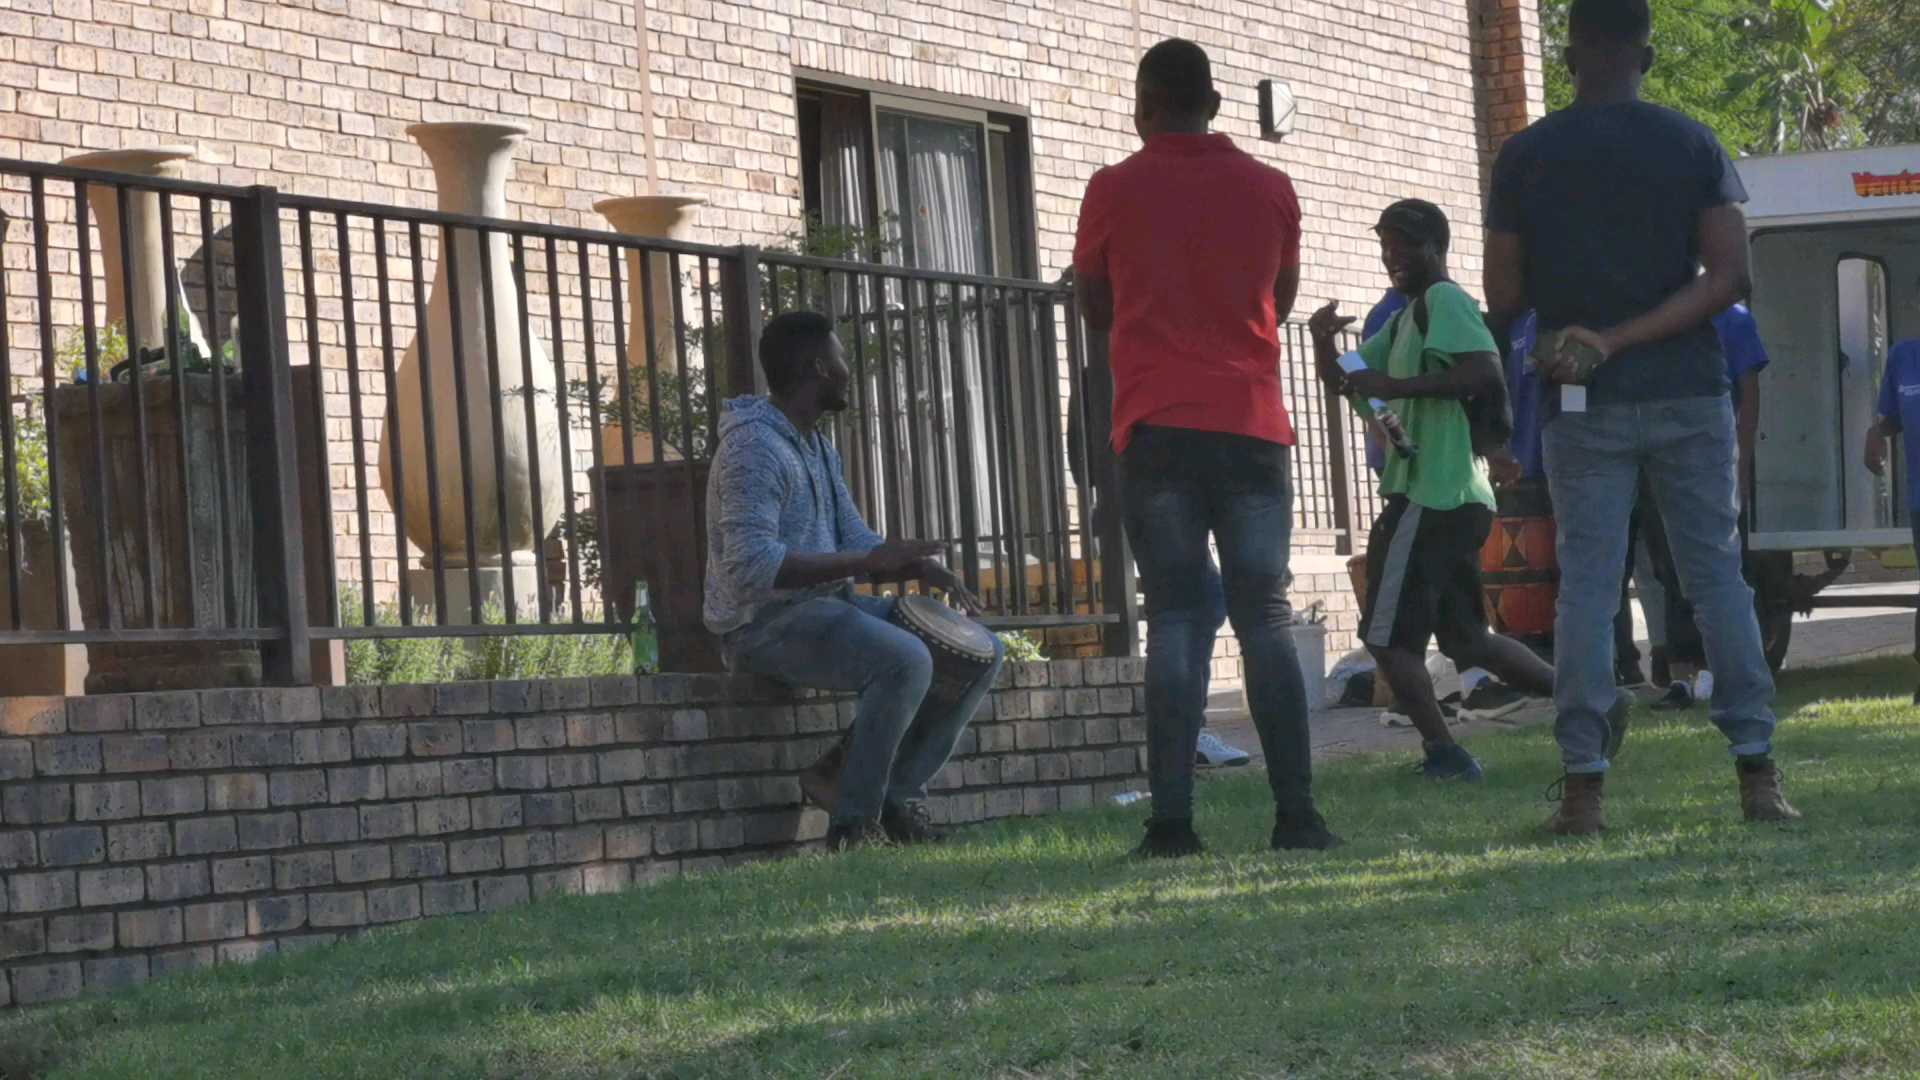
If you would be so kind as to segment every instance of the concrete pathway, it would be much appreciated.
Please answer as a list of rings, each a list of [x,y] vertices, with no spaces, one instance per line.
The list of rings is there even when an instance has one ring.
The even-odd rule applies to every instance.
[[[1796,620],[1787,665],[1789,669],[1814,668],[1881,656],[1910,654],[1914,646],[1912,609],[1875,608],[1816,611],[1812,616]],[[1327,709],[1314,715],[1311,724],[1313,756],[1318,761],[1383,750],[1403,752],[1411,759],[1419,754],[1419,736],[1409,728],[1386,728],[1379,724],[1379,707]],[[1255,766],[1264,761],[1241,691],[1236,687],[1214,692],[1208,716],[1209,729],[1225,741],[1252,754]],[[1462,737],[1504,728],[1550,723],[1553,715],[1550,702],[1543,701],[1496,722],[1469,721],[1454,728]],[[1831,594],[1912,595],[1913,583],[1846,586],[1830,589]],[[1644,635],[1644,623],[1635,604],[1636,630]]]

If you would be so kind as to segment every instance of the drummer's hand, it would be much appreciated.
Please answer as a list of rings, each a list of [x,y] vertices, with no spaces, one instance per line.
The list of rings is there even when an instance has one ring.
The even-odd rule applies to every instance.
[[[942,564],[929,559],[915,567],[914,571],[923,584],[942,591],[953,605],[970,616],[978,616],[985,611],[984,605],[949,568]]]
[[[889,539],[867,553],[864,566],[868,576],[880,580],[898,579],[905,572],[940,552],[943,545],[932,541]]]

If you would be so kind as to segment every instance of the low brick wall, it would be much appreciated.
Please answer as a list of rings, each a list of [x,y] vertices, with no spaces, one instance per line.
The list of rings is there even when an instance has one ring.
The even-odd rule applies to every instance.
[[[852,718],[851,702],[745,679],[668,677],[289,690],[248,690],[0,700],[0,1005],[37,1003],[135,983],[172,972],[330,942],[365,927],[439,915],[493,910],[552,893],[599,893],[794,850],[824,836],[825,814],[801,807],[794,772],[824,751]],[[933,816],[956,823],[1084,807],[1142,783],[1144,730],[1141,662],[1097,659],[1011,666],[934,786]]]

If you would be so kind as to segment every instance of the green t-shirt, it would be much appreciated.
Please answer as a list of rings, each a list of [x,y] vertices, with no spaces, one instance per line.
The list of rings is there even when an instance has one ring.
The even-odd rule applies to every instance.
[[[1381,480],[1382,495],[1404,494],[1415,504],[1435,510],[1451,510],[1470,502],[1496,507],[1485,460],[1473,453],[1471,429],[1462,403],[1437,397],[1389,401],[1420,452],[1410,459],[1389,450]],[[1475,300],[1452,282],[1442,282],[1433,285],[1426,294],[1427,332],[1422,336],[1409,303],[1389,324],[1360,347],[1359,354],[1369,367],[1400,379],[1450,368],[1458,354],[1498,351]]]

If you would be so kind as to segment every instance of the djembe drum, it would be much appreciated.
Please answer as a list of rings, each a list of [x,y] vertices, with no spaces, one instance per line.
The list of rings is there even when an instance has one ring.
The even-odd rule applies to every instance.
[[[887,621],[919,638],[927,647],[933,661],[933,676],[914,723],[928,710],[955,708],[974,681],[991,668],[997,652],[993,632],[952,608],[927,596],[904,596],[897,599]],[[813,764],[800,773],[800,786],[808,800],[830,811],[837,798],[840,776],[854,732],[850,726],[839,741]]]
[[[996,654],[995,639],[991,631],[952,608],[925,596],[905,596],[898,599],[889,618],[890,622],[920,638],[927,647],[933,660],[933,677],[922,708],[956,705],[972,684],[993,665]]]

